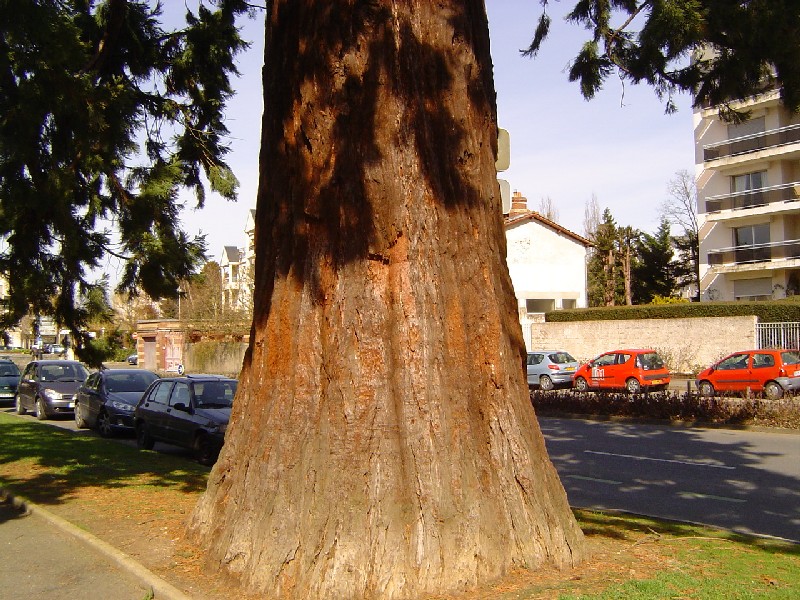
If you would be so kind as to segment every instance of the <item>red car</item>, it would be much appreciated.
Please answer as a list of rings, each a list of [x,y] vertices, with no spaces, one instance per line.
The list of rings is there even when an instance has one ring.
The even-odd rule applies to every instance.
[[[763,392],[768,399],[779,399],[787,392],[795,392],[800,389],[800,350],[768,349],[742,351],[729,355],[701,372],[697,375],[696,384],[701,395],[712,396],[717,392],[744,392],[748,390],[755,392]]]
[[[594,389],[624,389],[631,393],[638,393],[642,391],[652,391],[666,389],[670,381],[670,374],[663,361],[654,350],[646,349],[625,349],[604,353],[579,368],[574,376],[574,388],[579,391],[586,391]]]

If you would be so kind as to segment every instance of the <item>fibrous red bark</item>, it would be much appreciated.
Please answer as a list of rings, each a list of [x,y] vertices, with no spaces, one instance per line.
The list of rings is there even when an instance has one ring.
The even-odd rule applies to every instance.
[[[289,598],[402,598],[469,587],[523,565],[533,568],[545,562],[567,567],[582,558],[584,542],[547,454],[529,398],[522,366],[524,350],[513,291],[505,262],[505,241],[494,165],[497,127],[486,14],[481,0],[337,2],[275,0],[267,17],[260,189],[257,206],[255,312],[251,338],[225,446],[192,519],[191,530],[215,562],[264,595]]]

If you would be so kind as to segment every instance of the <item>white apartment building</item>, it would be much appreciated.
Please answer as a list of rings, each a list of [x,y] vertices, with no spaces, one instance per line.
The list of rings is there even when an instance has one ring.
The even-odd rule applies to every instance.
[[[253,283],[255,260],[255,243],[254,239],[255,227],[255,210],[251,209],[248,213],[248,217],[244,229],[246,241],[244,247],[230,246],[224,246],[219,262],[222,279],[222,304],[225,309],[248,311],[252,309]]]
[[[783,108],[777,90],[733,105],[751,112],[750,119],[742,124],[730,124],[721,120],[716,108],[695,109],[694,117],[696,177],[698,200],[701,300],[746,300],[779,298],[800,293],[800,144],[800,118]]]

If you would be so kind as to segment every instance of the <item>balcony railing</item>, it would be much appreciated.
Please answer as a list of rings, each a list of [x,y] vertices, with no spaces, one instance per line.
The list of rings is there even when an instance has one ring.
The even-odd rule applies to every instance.
[[[728,264],[745,264],[785,259],[800,259],[800,240],[788,240],[788,241],[749,245],[718,249],[708,253],[708,261],[710,266],[718,266]]]
[[[704,160],[708,161],[720,158],[744,154],[769,148],[773,148],[800,142],[800,125],[792,125],[786,127],[758,133],[704,146]]]
[[[777,203],[796,201],[800,199],[800,181],[786,184],[715,196],[706,198],[705,203],[706,212],[716,212],[724,210],[737,210]]]

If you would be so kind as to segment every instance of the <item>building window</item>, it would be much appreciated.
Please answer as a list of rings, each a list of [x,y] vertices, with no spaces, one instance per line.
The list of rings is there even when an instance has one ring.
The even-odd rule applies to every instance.
[[[758,224],[735,228],[733,230],[734,238],[733,242],[735,247],[735,263],[746,263],[768,261],[771,259],[770,236],[770,227],[769,223]]]
[[[769,244],[770,240],[770,223],[760,223],[762,224],[751,225],[734,228],[734,245],[738,247],[743,246],[749,246],[761,244]]]
[[[731,191],[734,195],[733,202],[733,209],[747,208],[767,204],[767,195],[762,190],[767,186],[766,171],[759,171],[757,172],[743,174],[731,177]]]
[[[577,300],[573,299],[562,299],[561,303],[562,307],[562,309],[575,309],[577,306]]]
[[[772,298],[772,279],[769,277],[761,278],[738,280],[733,280],[734,292],[734,296],[736,300],[744,301],[759,300],[767,300]]]
[[[554,310],[555,302],[553,299],[526,299],[526,307],[527,313],[545,313]]]

